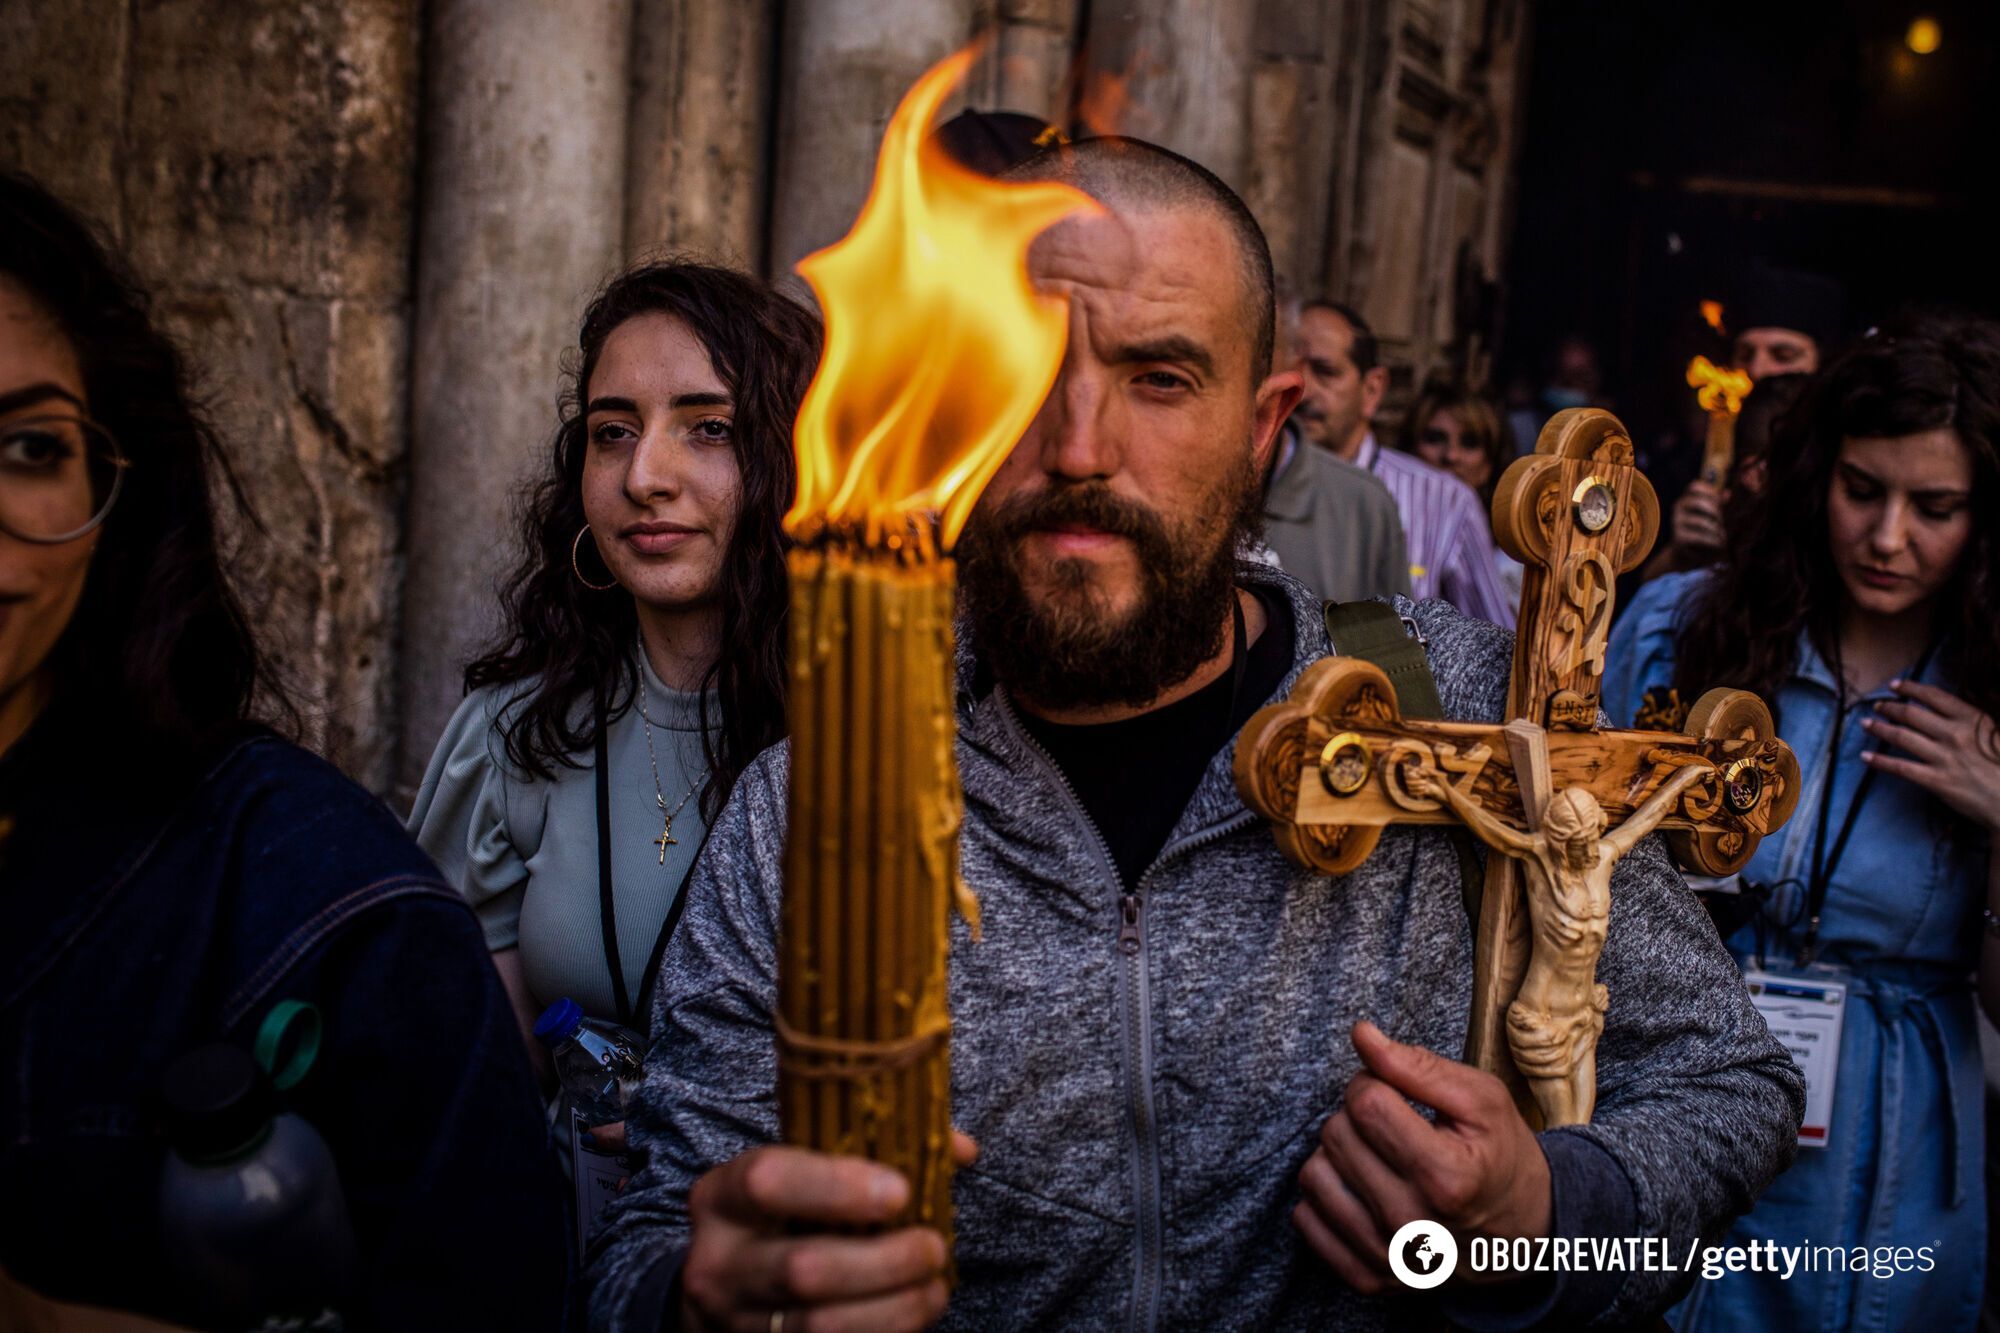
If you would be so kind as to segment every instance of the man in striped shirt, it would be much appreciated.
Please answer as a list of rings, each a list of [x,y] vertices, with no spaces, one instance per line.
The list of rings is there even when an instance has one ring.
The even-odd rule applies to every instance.
[[[1328,299],[1307,302],[1298,319],[1296,345],[1304,380],[1304,394],[1291,419],[1307,440],[1378,476],[1396,500],[1407,538],[1414,598],[1442,597],[1462,612],[1511,628],[1516,615],[1498,580],[1489,521],[1473,491],[1457,478],[1401,451],[1382,448],[1371,430],[1371,420],[1386,390],[1387,377],[1373,332],[1356,312]]]

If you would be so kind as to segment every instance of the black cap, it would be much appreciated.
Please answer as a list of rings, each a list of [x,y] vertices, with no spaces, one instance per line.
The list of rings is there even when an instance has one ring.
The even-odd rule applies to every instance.
[[[1739,277],[1733,300],[1725,303],[1725,321],[1733,333],[1754,328],[1783,328],[1813,337],[1825,356],[1840,342],[1846,322],[1846,298],[1842,285],[1828,276],[1799,270],[1781,268],[1753,261]]]
[[[969,108],[938,127],[934,134],[936,141],[961,165],[988,176],[998,176],[1052,146],[1070,142],[1058,127],[1038,117],[1015,111],[982,112]]]
[[[165,1071],[163,1094],[170,1143],[189,1161],[213,1161],[234,1156],[258,1142],[276,1113],[275,1095],[268,1077],[252,1057],[237,1047],[219,1043],[200,1047],[177,1058]]]

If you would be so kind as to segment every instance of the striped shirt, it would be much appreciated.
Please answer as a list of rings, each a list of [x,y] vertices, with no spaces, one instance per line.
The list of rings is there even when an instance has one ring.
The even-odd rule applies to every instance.
[[[1474,491],[1459,479],[1404,452],[1382,448],[1371,432],[1363,441],[1353,462],[1379,477],[1395,499],[1403,521],[1411,565],[1412,596],[1416,599],[1442,597],[1464,614],[1513,628],[1515,609],[1498,581],[1490,526]]]

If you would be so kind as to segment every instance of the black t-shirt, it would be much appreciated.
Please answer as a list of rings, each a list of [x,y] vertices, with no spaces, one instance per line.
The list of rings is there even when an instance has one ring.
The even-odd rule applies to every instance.
[[[1280,684],[1293,663],[1296,630],[1290,603],[1278,589],[1257,585],[1247,587],[1266,612],[1267,627],[1248,648],[1240,678],[1234,667],[1184,699],[1126,720],[1088,725],[1058,724],[1021,712],[1027,730],[1050,754],[1105,840],[1124,885],[1130,889],[1156,859],[1213,758]]]

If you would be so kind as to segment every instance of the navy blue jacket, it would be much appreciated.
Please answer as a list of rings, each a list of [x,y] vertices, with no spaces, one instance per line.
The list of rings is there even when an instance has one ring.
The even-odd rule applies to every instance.
[[[0,903],[0,1267],[52,1298],[187,1318],[161,1253],[155,1196],[165,1147],[156,1105],[165,1065],[194,1046],[220,1040],[251,1048],[259,1022],[280,999],[309,1000],[323,1015],[326,1039],[313,1070],[286,1104],[318,1128],[336,1158],[363,1260],[363,1286],[348,1314],[350,1328],[556,1329],[563,1323],[568,1261],[562,1190],[518,1028],[471,914],[382,805],[322,761],[266,733],[244,734],[199,760],[134,750],[130,731],[98,736],[48,715],[0,763]]]

